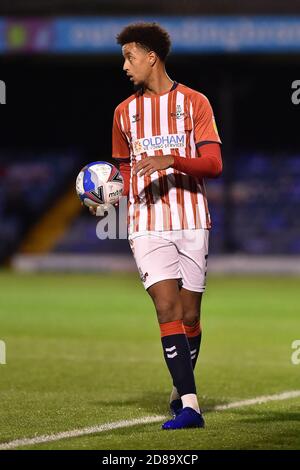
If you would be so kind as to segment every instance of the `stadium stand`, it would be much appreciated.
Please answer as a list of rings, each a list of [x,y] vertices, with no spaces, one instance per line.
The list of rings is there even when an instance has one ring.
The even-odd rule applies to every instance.
[[[300,185],[299,181],[300,171],[300,162],[299,155],[286,155],[282,154],[272,155],[254,154],[238,158],[239,165],[235,165],[235,181],[232,186],[231,193],[233,216],[233,234],[236,251],[251,254],[275,254],[300,254],[300,223],[297,215],[300,211]],[[284,172],[281,170],[284,163]]]
[[[73,179],[74,173],[77,169],[77,156],[70,152],[44,152],[38,153],[33,151],[27,152],[8,150],[1,150],[0,159],[0,175],[1,179],[0,194],[0,222],[1,226],[0,239],[0,261],[4,261],[18,246],[30,228],[58,199],[64,191],[67,183]]]
[[[231,220],[230,231],[232,253],[257,254],[300,254],[300,222],[296,216],[300,211],[300,161],[299,156],[287,155],[246,154],[235,158],[236,164],[233,169],[233,179],[229,188],[225,188],[223,178],[207,181],[208,198],[213,224],[211,240],[211,248],[213,253],[220,254],[225,252],[224,242],[226,227],[224,223],[226,208],[224,203],[226,191],[229,191],[229,216]],[[126,240],[99,240],[96,235],[96,229],[97,221],[86,212],[82,212],[73,222],[56,246],[53,252],[60,253],[108,253],[124,253],[129,252]],[[282,174],[282,161],[285,161],[285,172]]]

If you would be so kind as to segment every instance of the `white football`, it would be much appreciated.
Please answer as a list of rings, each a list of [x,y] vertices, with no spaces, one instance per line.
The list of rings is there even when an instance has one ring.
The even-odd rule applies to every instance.
[[[95,207],[102,204],[113,204],[117,203],[123,192],[123,179],[118,169],[113,164],[103,161],[98,161],[86,165],[79,173],[76,180],[76,192],[81,201],[88,207]]]

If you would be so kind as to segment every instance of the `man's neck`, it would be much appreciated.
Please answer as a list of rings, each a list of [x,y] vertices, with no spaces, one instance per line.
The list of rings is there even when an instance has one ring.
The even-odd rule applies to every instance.
[[[145,84],[144,89],[144,93],[146,93],[150,95],[162,94],[168,92],[172,87],[174,82],[167,76],[162,77],[164,78],[156,77],[148,82],[150,83]]]

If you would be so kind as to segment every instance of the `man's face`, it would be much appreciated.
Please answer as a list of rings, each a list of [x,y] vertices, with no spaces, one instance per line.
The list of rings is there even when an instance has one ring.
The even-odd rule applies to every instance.
[[[122,53],[125,60],[123,67],[123,69],[130,78],[130,80],[134,85],[135,89],[141,87],[147,79],[151,72],[150,58],[150,54],[151,54],[134,42],[125,44],[122,48]]]

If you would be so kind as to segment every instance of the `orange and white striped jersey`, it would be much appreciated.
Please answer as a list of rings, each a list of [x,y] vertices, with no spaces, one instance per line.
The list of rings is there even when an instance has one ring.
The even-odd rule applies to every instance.
[[[132,167],[136,162],[148,156],[176,155],[185,158],[199,158],[197,147],[208,142],[221,142],[218,133],[210,103],[204,95],[182,84],[175,82],[170,91],[162,94],[149,95],[140,91],[132,95],[117,106],[114,115],[112,138],[112,156],[119,160],[130,159],[131,169],[128,216],[128,229],[129,233],[151,230],[156,231],[209,228],[211,224],[204,183],[203,179],[192,177],[172,168],[157,171],[149,176],[132,175]]]

